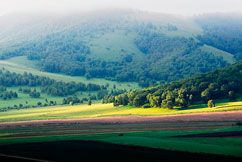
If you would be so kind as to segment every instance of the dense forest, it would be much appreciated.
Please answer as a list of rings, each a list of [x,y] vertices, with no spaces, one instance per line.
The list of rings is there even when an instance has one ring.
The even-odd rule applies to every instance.
[[[209,100],[227,98],[233,100],[242,94],[242,61],[234,64],[223,69],[217,70],[204,74],[200,74],[194,77],[157,86],[122,94],[117,96],[105,96],[102,103],[108,103],[113,102],[115,106],[122,105],[130,105],[138,107],[146,107],[144,108],[153,107],[158,107],[169,108],[178,107],[185,108],[192,104],[196,101],[204,101],[206,104]]]
[[[139,31],[139,36],[136,38],[135,43],[140,50],[146,54],[148,58],[144,68],[142,73],[140,70],[138,74],[144,74],[143,77],[161,81],[168,82],[185,78],[192,76],[199,73],[203,73],[226,66],[227,64],[223,59],[219,57],[215,57],[212,53],[208,53],[203,51],[199,49],[203,44],[198,42],[192,38],[178,37],[169,37],[163,34],[158,33],[146,28]]]

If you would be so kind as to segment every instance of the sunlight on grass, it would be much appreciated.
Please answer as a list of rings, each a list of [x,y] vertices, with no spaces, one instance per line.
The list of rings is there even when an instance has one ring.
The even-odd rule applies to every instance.
[[[124,106],[114,107],[113,104],[94,104],[90,106],[86,105],[66,106],[47,107],[37,108],[33,108],[17,110],[13,110],[0,113],[0,122],[17,121],[41,120],[56,119],[75,119],[90,118],[101,117],[124,116],[156,116],[169,115],[186,114],[197,113],[210,112],[229,111],[242,110],[242,102],[240,101],[238,102],[230,102],[220,103],[217,107],[213,108],[204,107],[204,104],[200,104],[201,106],[200,108],[189,108],[181,110],[177,108],[177,109],[152,108],[137,108],[130,106]],[[199,107],[199,103],[197,106],[195,107]]]

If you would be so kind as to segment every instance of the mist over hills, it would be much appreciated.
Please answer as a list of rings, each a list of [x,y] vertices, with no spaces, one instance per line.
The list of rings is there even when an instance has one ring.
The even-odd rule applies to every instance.
[[[62,73],[74,76],[85,76],[88,78],[104,78],[109,80],[122,81],[133,81],[137,82],[144,87],[177,80],[223,67],[241,59],[242,55],[242,51],[241,46],[242,42],[241,17],[237,15],[217,14],[186,18],[173,15],[132,10],[108,10],[106,11],[101,11],[66,14],[53,14],[45,13],[4,15],[0,17],[0,59],[6,59],[17,56],[27,56],[29,60],[37,61],[41,69],[45,71],[57,73]]]

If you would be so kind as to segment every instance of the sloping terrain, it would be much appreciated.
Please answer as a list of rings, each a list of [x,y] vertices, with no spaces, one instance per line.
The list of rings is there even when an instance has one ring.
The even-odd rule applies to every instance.
[[[84,76],[87,78],[104,78],[109,80],[122,81],[132,81],[139,82],[140,86],[146,87],[150,85],[154,85],[158,82],[167,82],[189,77],[199,73],[203,73],[226,66],[226,65],[234,62],[233,55],[222,51],[215,48],[204,45],[205,41],[200,42],[197,38],[198,35],[202,35],[204,29],[200,26],[192,18],[179,17],[175,15],[164,14],[131,10],[125,10],[111,11],[98,11],[94,12],[64,15],[58,14],[31,14],[7,15],[0,17],[0,58],[5,59],[17,56],[26,56],[31,60],[35,60],[39,61],[39,68],[47,72],[60,73],[77,76]]]

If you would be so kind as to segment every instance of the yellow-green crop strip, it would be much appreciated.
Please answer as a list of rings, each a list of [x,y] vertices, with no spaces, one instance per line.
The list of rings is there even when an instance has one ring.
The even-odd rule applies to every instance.
[[[114,107],[113,104],[94,104],[90,106],[86,105],[66,106],[47,107],[33,108],[26,109],[14,110],[9,111],[0,113],[0,122],[19,121],[41,120],[58,119],[73,119],[92,118],[101,117],[124,116],[158,116],[167,115],[186,114],[197,113],[210,112],[229,111],[233,111],[242,110],[242,102],[240,101],[238,102],[228,102],[217,104],[216,108],[208,108],[201,104],[196,106],[192,106],[189,108],[181,110],[178,108],[174,109],[156,108],[138,108],[130,106],[124,106]]]

